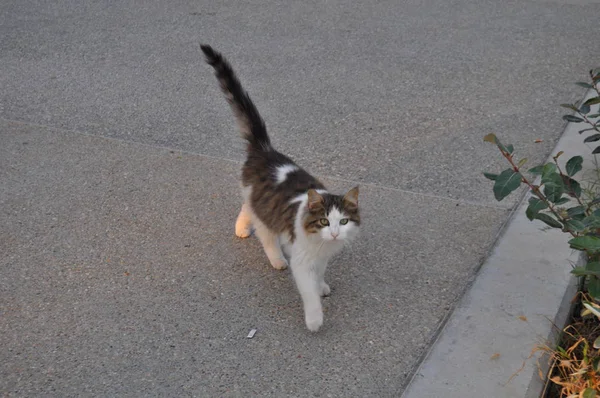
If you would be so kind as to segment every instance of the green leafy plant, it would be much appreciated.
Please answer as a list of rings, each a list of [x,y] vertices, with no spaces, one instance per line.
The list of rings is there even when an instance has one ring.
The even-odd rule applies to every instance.
[[[600,79],[600,67],[589,71],[592,83],[581,82],[575,83],[578,85],[590,89],[594,89],[598,95],[587,100],[572,104],[561,104],[562,107],[569,109],[575,112],[575,115],[568,114],[563,116],[563,119],[569,122],[578,123],[586,123],[590,126],[579,131],[580,134],[591,131],[595,131],[595,133],[583,139],[585,143],[595,142],[600,140],[600,119],[594,122],[592,119],[600,117],[600,112],[592,113],[591,107],[596,104],[600,104],[600,91],[599,87]],[[591,152],[594,154],[600,153],[600,146],[598,146]]]
[[[484,137],[484,141],[495,144],[503,157],[508,161],[510,167],[497,174],[484,172],[484,176],[494,182],[493,191],[495,197],[499,202],[523,185],[528,186],[531,195],[528,200],[526,215],[529,220],[538,220],[550,227],[559,229],[571,235],[572,239],[568,242],[571,248],[585,252],[590,260],[585,266],[573,268],[572,273],[586,281],[589,294],[596,300],[600,301],[600,193],[594,192],[585,194],[577,174],[583,169],[583,156],[572,156],[562,167],[559,158],[563,155],[562,151],[553,156],[550,162],[527,169],[523,168],[528,160],[524,158],[517,160],[513,145],[504,145],[495,134],[489,134]],[[595,90],[599,95],[578,104],[562,104],[580,116],[564,115],[563,119],[575,123],[586,122],[592,127],[580,131],[580,133],[591,130],[600,131],[600,111],[594,106],[600,103],[600,67],[589,72],[593,83],[577,83],[578,85]],[[595,134],[585,138],[584,143],[600,141],[600,134]],[[592,153],[600,153],[600,145]],[[592,108],[597,110],[592,114]]]
[[[580,278],[582,291],[578,295],[583,310],[579,320],[572,318],[570,324],[563,330],[561,343],[555,347],[545,345],[536,347],[531,354],[541,350],[548,353],[552,366],[548,379],[553,383],[553,397],[582,398],[600,397],[600,364],[600,289],[600,168],[597,161],[595,182],[587,180],[582,185],[583,156],[573,156],[564,162],[558,160],[565,153],[559,152],[548,162],[528,169],[524,168],[527,158],[517,159],[513,145],[505,145],[493,133],[484,136],[484,141],[493,143],[511,166],[498,174],[483,172],[484,176],[494,182],[493,191],[495,198],[500,201],[525,184],[529,189],[530,195],[526,212],[527,218],[532,221],[537,220],[571,235],[568,242],[571,248],[585,252],[588,260],[584,266],[575,267],[571,272]],[[600,104],[600,67],[590,71],[591,84],[580,82],[576,85],[595,90],[598,95],[578,103],[561,105],[576,113],[563,116],[564,120],[573,123],[587,123],[590,127],[580,130],[580,134],[590,131],[596,132],[584,139],[584,143],[600,142],[600,111],[596,105]],[[600,145],[591,152],[595,154],[600,153]],[[583,287],[587,287],[587,293],[583,293]]]

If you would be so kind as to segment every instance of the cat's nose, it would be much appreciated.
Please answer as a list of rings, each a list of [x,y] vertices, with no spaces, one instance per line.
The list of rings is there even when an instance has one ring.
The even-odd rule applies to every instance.
[[[339,232],[331,232],[331,236],[335,239],[339,236]]]

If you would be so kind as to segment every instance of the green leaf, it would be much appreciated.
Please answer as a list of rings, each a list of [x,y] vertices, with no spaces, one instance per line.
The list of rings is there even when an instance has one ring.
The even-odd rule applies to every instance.
[[[592,154],[595,154],[600,153],[600,146],[596,148],[592,151]]]
[[[600,134],[594,134],[590,136],[589,136],[584,139],[584,143],[593,142],[600,140]]]
[[[595,274],[600,274],[600,262],[594,261],[593,262],[589,262],[584,266],[586,270]]]
[[[588,89],[592,89],[594,88],[591,84],[584,82],[579,82],[575,83],[575,84],[581,87],[583,87]]]
[[[493,143],[497,145],[499,149],[503,150],[502,151],[511,153],[512,151],[509,152],[507,148],[500,141],[496,136],[495,134],[491,133],[484,136],[484,141],[487,142]],[[512,148],[512,144],[508,146]]]
[[[580,197],[582,192],[582,190],[580,184],[575,180],[567,176],[562,176],[562,181],[566,191],[569,196],[574,197]]]
[[[512,169],[505,170],[497,176],[493,189],[495,197],[498,201],[502,200],[508,195],[519,187],[521,183],[522,179],[522,175]]]
[[[595,118],[600,117],[600,113],[596,113],[596,114],[589,115],[588,118]]]
[[[596,300],[600,300],[600,279],[594,275],[590,275],[588,279],[588,286],[587,284],[589,294]]]
[[[543,201],[538,198],[532,197],[530,198],[529,199],[529,205],[526,210],[526,215],[529,220],[532,221],[534,220],[536,215],[542,210],[548,208],[548,205]]]
[[[590,253],[595,253],[600,252],[600,238],[593,236],[580,236],[572,239],[568,241],[571,248],[578,250],[584,250]]]
[[[578,277],[588,275],[588,271],[583,266],[579,266],[573,268],[570,273]]]
[[[595,215],[590,215],[582,220],[586,227],[591,229],[600,228],[600,217],[599,217]]]
[[[544,194],[549,201],[553,203],[558,204],[557,201],[558,202],[565,199],[566,198],[562,198],[562,196],[564,192],[564,187],[559,185],[553,184],[546,184],[544,187]]]
[[[540,165],[529,169],[528,172],[534,174],[534,175],[538,175],[542,174],[544,167],[544,165]]]
[[[496,174],[485,172],[483,172],[483,175],[487,178],[493,181],[495,181],[498,175]]]
[[[564,115],[563,118],[563,120],[570,122],[574,122],[576,123],[583,122],[584,120],[584,119],[571,115]]]
[[[580,113],[584,114],[584,115],[589,113],[591,109],[590,107],[591,106],[584,103],[580,108],[579,111]]]
[[[519,168],[520,168],[526,163],[528,159],[526,158],[524,158],[520,160],[517,166]]]
[[[583,226],[582,230],[583,229],[586,227],[585,222],[584,224],[583,221],[586,216],[585,212],[580,214],[577,214],[570,217],[572,220],[576,220],[578,221],[583,223]]]
[[[585,226],[581,221],[574,219],[570,220],[565,221],[565,226],[569,231],[574,232],[579,232],[585,230]]]
[[[575,216],[584,214],[585,212],[585,208],[582,206],[577,206],[575,207],[569,208],[567,211],[568,216],[571,218],[575,217]]]
[[[546,180],[544,187],[544,194],[548,200],[554,203],[561,199],[561,197],[564,192],[564,184],[559,174],[554,173],[549,176]]]
[[[566,171],[569,176],[573,176],[574,175],[578,172],[582,170],[583,157],[579,156],[575,156],[570,159],[569,160],[566,165]],[[600,140],[600,134],[599,136],[598,134],[599,138]]]
[[[577,107],[572,104],[568,104],[566,103],[564,104],[560,104],[561,107],[569,109],[574,111],[578,111]]]
[[[600,104],[600,96],[595,97],[591,98],[584,102],[584,105],[591,105]]]
[[[587,388],[583,391],[582,396],[582,398],[596,398],[596,390],[592,388]]]
[[[564,197],[560,199],[555,202],[554,203],[554,204],[559,205],[560,205],[570,202],[570,199],[566,197]]]
[[[497,144],[498,140],[495,134],[491,133],[489,134],[488,134],[483,138],[484,142],[489,142],[495,144]]]
[[[535,219],[539,220],[545,223],[551,227],[558,228],[563,228],[563,225],[558,221],[551,216],[547,214],[543,213],[539,213],[535,215]]]
[[[571,272],[574,275],[578,277],[582,276],[595,275],[600,275],[600,271],[590,270],[589,270],[584,266],[580,266],[572,269]]]
[[[514,150],[514,146],[511,144],[510,144],[506,146],[506,151],[510,154],[512,154]]]
[[[542,174],[542,178],[541,180],[542,184],[551,179],[553,177],[552,176],[556,175],[557,169],[556,165],[553,163],[548,163],[543,166]]]

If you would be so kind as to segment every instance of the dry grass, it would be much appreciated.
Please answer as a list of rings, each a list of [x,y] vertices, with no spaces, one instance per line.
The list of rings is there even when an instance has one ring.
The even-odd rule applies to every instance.
[[[538,346],[534,351],[544,351],[549,355],[552,365],[549,379],[553,385],[548,394],[547,398],[585,398],[600,397],[600,354],[599,345],[597,340],[600,336],[600,320],[588,310],[584,309],[580,314],[573,315],[573,322],[563,330],[560,343],[556,348],[545,345]],[[593,302],[590,297],[583,293],[581,300],[589,303]],[[595,308],[600,309],[597,304],[593,304]]]

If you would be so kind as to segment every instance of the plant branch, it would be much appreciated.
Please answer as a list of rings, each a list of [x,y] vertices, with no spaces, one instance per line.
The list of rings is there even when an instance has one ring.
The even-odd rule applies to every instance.
[[[554,162],[561,176],[561,178],[564,177],[570,177],[566,175],[565,175],[562,170],[557,160],[558,159],[558,155],[555,157],[553,157]],[[586,208],[586,207],[579,197],[574,194],[574,196],[580,206]],[[590,209],[586,209],[586,217],[587,216],[591,215],[587,213],[587,212]],[[569,183],[569,188],[571,188],[570,185]]]
[[[529,187],[535,195],[547,205],[549,210],[554,214],[554,216],[565,225],[568,220],[561,216],[553,205],[543,194],[540,190],[539,187],[534,185],[530,182],[521,174],[522,178],[522,182],[529,186]],[[520,172],[519,167],[513,161],[513,156],[499,147],[500,151],[510,164],[515,172]],[[566,230],[574,237],[579,236],[569,230]]]
[[[583,118],[585,122],[591,126],[592,126],[592,128],[598,132],[600,132],[600,130],[597,125],[598,122],[595,123],[590,120],[586,115],[582,113],[578,110],[577,113]]]

